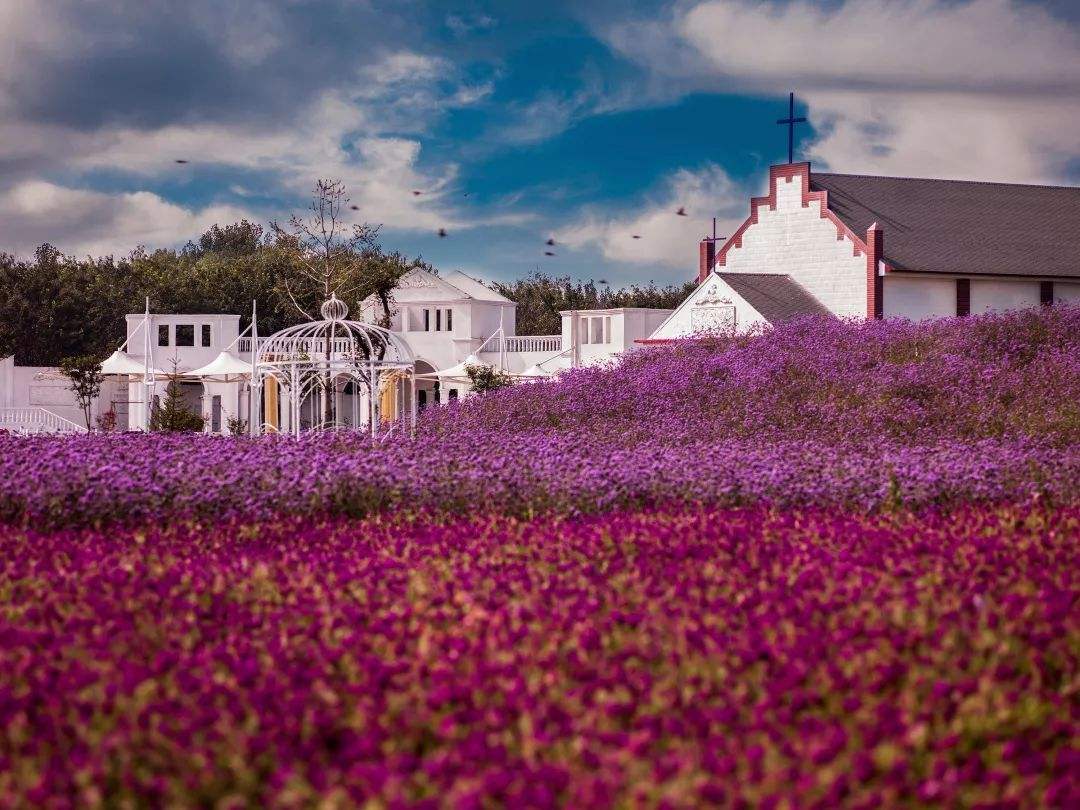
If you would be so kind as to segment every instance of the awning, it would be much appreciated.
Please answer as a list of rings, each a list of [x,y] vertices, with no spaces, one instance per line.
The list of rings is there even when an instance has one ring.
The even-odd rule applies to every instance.
[[[102,375],[117,376],[142,377],[147,371],[146,365],[124,352],[117,350],[104,361],[101,366]],[[165,378],[166,374],[160,370],[150,367],[149,372],[152,378],[158,379]]]
[[[553,372],[548,371],[540,367],[540,364],[534,364],[520,373],[510,375],[516,377],[536,379],[548,379],[553,376]]]
[[[467,366],[495,368],[492,364],[482,361],[474,354],[470,354],[466,359],[459,363],[446,369],[427,374],[416,375],[418,379],[450,379],[464,381],[469,379]]]
[[[212,381],[229,382],[249,379],[251,375],[251,364],[242,360],[232,352],[222,351],[215,359],[203,367],[187,372],[183,372],[184,377],[198,377]]]

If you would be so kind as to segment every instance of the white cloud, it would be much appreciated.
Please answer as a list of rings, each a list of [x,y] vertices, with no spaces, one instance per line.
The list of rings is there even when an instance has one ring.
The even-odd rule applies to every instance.
[[[560,230],[555,235],[556,240],[571,248],[596,247],[606,259],[635,264],[660,265],[684,270],[697,265],[698,243],[702,237],[711,234],[711,216],[719,216],[718,235],[727,234],[741,223],[747,212],[747,195],[735,186],[723,170],[715,165],[697,171],[681,170],[668,178],[659,194],[639,209],[619,215],[605,216],[595,212],[586,214],[583,222]],[[687,216],[678,216],[679,207],[685,208]]]
[[[152,247],[179,244],[196,237],[212,224],[238,221],[244,217],[253,218],[247,211],[231,206],[211,206],[195,210],[173,204],[152,193],[143,191],[120,194],[110,194],[70,188],[38,180],[30,180],[13,187],[0,196],[0,218],[7,238],[2,249],[26,256],[43,242],[49,242],[65,253],[76,255],[125,255],[137,245]]]
[[[714,0],[680,6],[668,19],[617,25],[605,34],[612,45],[680,88],[783,94],[795,87],[820,136],[808,149],[811,157],[838,171],[1040,182],[1059,180],[1069,159],[1077,156],[1076,128],[1080,125],[1080,31],[1032,4],[1005,0],[852,0],[827,8],[802,0],[781,3],[740,0]]]
[[[7,195],[20,216],[0,221],[0,250],[22,250],[36,242],[70,243],[85,251],[87,242],[65,230],[79,224],[42,209],[41,222],[35,225],[29,199],[59,193],[61,186],[31,182],[41,178],[43,168],[69,176],[104,171],[130,176],[132,193],[94,196],[95,203],[115,212],[125,212],[138,199],[152,206],[166,203],[161,198],[138,189],[146,182],[193,177],[206,170],[233,170],[257,175],[262,195],[248,182],[230,184],[243,199],[258,196],[303,201],[318,177],[342,179],[358,211],[356,217],[391,228],[430,231],[443,227],[459,230],[487,223],[520,221],[521,217],[482,218],[463,214],[449,188],[459,171],[453,163],[430,169],[422,167],[420,139],[383,134],[404,129],[400,121],[409,120],[420,130],[441,107],[472,105],[491,90],[463,85],[439,88],[439,83],[452,73],[444,61],[408,52],[394,52],[360,72],[356,86],[324,91],[297,111],[296,118],[268,128],[265,123],[174,123],[150,129],[116,125],[81,131],[63,125],[10,121],[0,122],[0,164],[7,164],[9,182],[17,184],[22,196]],[[102,233],[101,245],[120,246],[136,231],[149,247],[173,244],[172,232],[188,237],[184,208],[175,206],[151,213],[176,227],[134,231],[119,214],[100,227],[118,229],[117,233]],[[283,210],[260,210],[257,219],[284,218],[289,214],[288,202]],[[230,209],[218,207],[207,209],[217,215]],[[154,242],[154,233],[160,233],[164,241]],[[69,195],[83,193],[68,187]]]

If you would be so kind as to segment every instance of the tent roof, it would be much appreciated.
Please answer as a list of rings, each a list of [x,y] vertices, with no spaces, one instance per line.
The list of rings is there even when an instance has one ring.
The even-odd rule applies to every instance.
[[[142,376],[147,370],[144,364],[122,351],[117,350],[104,361],[101,366],[101,374],[120,376]],[[152,367],[148,370],[153,377],[160,377],[165,376],[161,370]]]
[[[251,377],[251,364],[243,361],[234,354],[228,351],[222,351],[214,360],[200,368],[184,373],[184,376],[211,378],[227,381],[232,381],[240,377],[247,378]]]

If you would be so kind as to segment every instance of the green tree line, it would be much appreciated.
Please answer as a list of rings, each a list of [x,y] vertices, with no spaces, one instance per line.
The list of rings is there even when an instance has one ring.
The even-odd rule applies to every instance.
[[[241,315],[241,329],[247,326],[253,299],[258,303],[260,333],[265,335],[303,319],[295,304],[316,313],[324,292],[315,284],[296,285],[303,272],[295,240],[249,221],[223,226],[215,226],[181,249],[136,250],[126,257],[77,258],[65,255],[50,245],[42,245],[29,260],[0,253],[0,357],[14,354],[19,365],[55,366],[70,356],[106,357],[125,339],[125,314],[143,312],[145,296],[149,296],[154,313],[233,313]],[[556,278],[537,273],[524,279],[492,286],[518,304],[517,334],[554,334],[560,330],[559,310],[631,306],[673,308],[691,292],[694,283],[659,288],[654,284],[613,289],[602,283]],[[383,250],[374,237],[361,246],[351,263],[350,306],[372,294],[382,298],[412,266],[434,270],[422,260]]]

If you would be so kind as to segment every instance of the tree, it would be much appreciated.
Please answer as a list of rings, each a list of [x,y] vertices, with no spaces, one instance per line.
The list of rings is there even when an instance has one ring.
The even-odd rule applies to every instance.
[[[87,429],[91,431],[91,409],[93,402],[100,394],[103,377],[101,373],[100,364],[97,360],[89,356],[83,355],[63,359],[60,364],[60,372],[68,379],[70,388],[75,395],[77,401],[83,413]]]
[[[472,389],[476,393],[484,393],[501,389],[513,384],[512,377],[488,365],[467,365],[466,370]]]
[[[305,219],[297,215],[291,216],[287,230],[274,222],[271,226],[278,248],[295,260],[294,266],[299,275],[284,274],[280,280],[285,295],[296,311],[309,320],[317,320],[317,306],[335,294],[342,300],[351,300],[361,286],[365,267],[364,259],[379,253],[378,238],[379,226],[372,226],[366,223],[354,224],[351,229],[344,223],[342,210],[350,201],[341,180],[321,179],[315,183],[309,216]]]
[[[510,283],[493,283],[494,289],[516,303],[516,330],[518,335],[558,334],[561,330],[561,312],[568,310],[601,309],[624,307],[637,307],[673,309],[688,297],[698,285],[696,281],[661,287],[650,281],[648,285],[635,285],[617,289],[609,288],[604,281],[573,281],[568,277],[556,278],[538,272]]]
[[[168,376],[168,382],[164,399],[151,411],[150,430],[156,432],[197,432],[203,430],[205,423],[205,417],[191,410],[184,399],[180,385],[181,375],[177,372],[175,360],[173,373]]]

